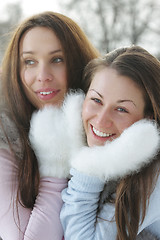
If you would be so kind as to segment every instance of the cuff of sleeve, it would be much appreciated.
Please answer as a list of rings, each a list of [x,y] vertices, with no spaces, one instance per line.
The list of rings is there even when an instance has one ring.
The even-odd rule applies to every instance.
[[[71,168],[70,172],[71,176],[72,176],[70,181],[69,184],[73,184],[73,186],[78,186],[78,191],[90,192],[90,193],[94,192],[99,192],[103,191],[105,183],[97,177],[93,176],[89,176],[85,174],[80,172],[77,170],[73,168]]]

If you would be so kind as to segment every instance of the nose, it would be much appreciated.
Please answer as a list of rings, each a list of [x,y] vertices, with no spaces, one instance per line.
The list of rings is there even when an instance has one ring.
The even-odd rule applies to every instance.
[[[97,118],[96,122],[97,126],[101,127],[102,128],[110,128],[112,126],[113,122],[110,111],[106,109],[101,109],[101,110],[97,112]]]
[[[39,82],[52,81],[53,79],[53,75],[51,71],[48,66],[44,65],[42,65],[38,68],[37,79]]]

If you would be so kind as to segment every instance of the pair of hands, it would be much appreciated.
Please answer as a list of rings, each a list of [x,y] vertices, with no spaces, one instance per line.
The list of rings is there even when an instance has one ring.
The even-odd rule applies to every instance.
[[[105,181],[118,178],[138,171],[152,160],[153,160],[159,148],[160,142],[160,135],[156,123],[153,121],[144,119],[137,122],[124,131],[119,138],[116,139],[111,142],[107,142],[104,146],[87,147],[85,141],[85,135],[82,123],[81,114],[82,106],[84,98],[84,95],[81,91],[76,93],[68,94],[61,108],[54,106],[48,106],[41,110],[33,114],[31,121],[31,126],[29,136],[32,147],[38,159],[40,174],[42,176],[49,176],[61,178],[65,178],[69,176],[69,172],[71,167],[75,168],[81,172],[92,176],[96,176],[103,181]]]

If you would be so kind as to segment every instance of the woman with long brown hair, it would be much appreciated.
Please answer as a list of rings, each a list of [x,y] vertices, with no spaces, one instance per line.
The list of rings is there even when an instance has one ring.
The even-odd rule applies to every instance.
[[[59,215],[62,203],[61,196],[61,190],[66,187],[67,181],[66,176],[58,176],[54,175],[46,176],[42,175],[39,169],[36,157],[29,143],[28,134],[30,127],[30,119],[34,110],[42,108],[45,104],[57,105],[61,105],[65,94],[69,88],[77,89],[82,87],[82,73],[85,66],[89,61],[99,55],[98,51],[94,48],[78,25],[71,19],[61,14],[52,12],[45,12],[33,16],[23,21],[16,29],[13,34],[5,54],[2,65],[1,84],[0,125],[0,204],[1,208],[0,213],[0,236],[5,240],[11,240],[34,239],[32,240],[50,239],[61,240],[63,236]]]
[[[82,109],[82,118],[86,135],[87,143],[89,147],[85,147],[76,152],[76,156],[72,157],[71,164],[72,168],[70,172],[72,176],[67,189],[63,190],[62,197],[64,204],[61,214],[61,218],[66,240],[77,239],[79,240],[84,239],[91,240],[95,239],[104,240],[134,240],[139,238],[143,231],[147,231],[151,238],[144,237],[143,239],[160,239],[160,157],[158,152],[160,147],[159,136],[160,114],[160,62],[148,52],[145,49],[135,46],[117,49],[108,54],[103,58],[94,59],[86,66],[83,79],[85,86],[86,95]],[[150,149],[156,143],[156,149]],[[154,127],[158,128],[154,133]]]

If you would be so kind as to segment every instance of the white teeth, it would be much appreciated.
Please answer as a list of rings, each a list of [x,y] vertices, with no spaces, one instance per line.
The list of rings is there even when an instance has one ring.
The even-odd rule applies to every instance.
[[[112,135],[113,134],[105,133],[101,132],[96,129],[93,127],[93,131],[97,136],[104,137],[108,137]]]
[[[40,92],[40,94],[44,95],[48,95],[52,93],[54,91],[50,91],[48,92]]]

